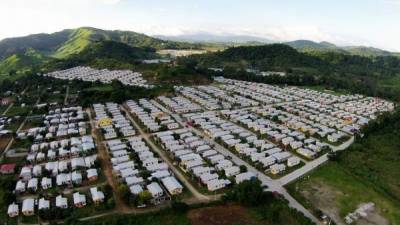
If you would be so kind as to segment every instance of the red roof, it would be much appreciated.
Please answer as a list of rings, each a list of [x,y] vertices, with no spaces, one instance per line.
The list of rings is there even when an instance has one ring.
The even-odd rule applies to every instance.
[[[14,170],[16,166],[16,164],[12,163],[14,164],[5,164],[1,165],[1,169],[0,170],[3,171],[14,171]]]

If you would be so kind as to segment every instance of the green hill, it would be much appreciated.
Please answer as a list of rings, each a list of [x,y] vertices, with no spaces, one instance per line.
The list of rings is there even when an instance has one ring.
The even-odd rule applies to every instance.
[[[0,41],[0,73],[7,73],[12,70],[19,70],[45,63],[50,58],[54,58],[63,59],[82,52],[89,46],[94,43],[101,41],[110,41],[122,43],[134,47],[138,47],[158,49],[188,49],[199,48],[203,45],[161,40],[139,33],[127,31],[110,31],[87,27],[83,27],[76,29],[69,29],[50,34],[36,34],[23,37],[10,38]],[[27,55],[26,52],[35,52],[36,55]],[[138,53],[137,48],[134,54]],[[130,59],[134,55],[130,55]]]
[[[28,49],[25,53],[21,54],[20,53],[16,54],[14,54],[1,61],[0,62],[0,75],[7,75],[17,73],[17,71],[20,71],[28,69],[33,66],[41,65],[43,63],[48,60],[48,58],[39,53],[32,49]]]
[[[284,44],[288,45],[302,52],[332,52],[352,55],[369,57],[386,56],[399,56],[398,53],[386,51],[381,49],[371,47],[359,46],[350,46],[340,47],[328,42],[317,42],[306,40],[295,40],[297,41],[285,42]]]
[[[158,57],[155,51],[156,50],[152,48],[138,47],[132,47],[126,44],[118,42],[112,41],[96,41],[98,42],[89,43],[83,50],[78,53],[70,55],[66,58],[50,60],[48,63],[44,64],[42,69],[47,70],[63,69],[75,66],[86,65],[94,67],[105,68],[126,68],[140,60],[153,58]]]

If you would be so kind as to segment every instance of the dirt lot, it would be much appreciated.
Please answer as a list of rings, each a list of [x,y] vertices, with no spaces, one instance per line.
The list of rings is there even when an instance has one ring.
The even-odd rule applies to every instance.
[[[0,153],[2,153],[7,146],[10,140],[11,140],[11,136],[3,136],[5,137],[0,137]]]
[[[331,217],[337,224],[341,225],[345,225],[343,219],[340,215],[338,206],[335,198],[346,194],[338,190],[334,189],[327,185],[321,182],[317,182],[319,183],[314,183],[312,188],[305,190],[301,191],[302,195],[306,197],[315,207],[321,209],[325,213]],[[356,224],[359,225],[387,225],[390,223],[384,218],[383,218],[376,210],[368,214],[366,218],[359,219]]]
[[[244,207],[237,205],[226,205],[224,206],[220,206],[210,207],[192,210],[188,212],[188,217],[192,225],[249,225],[253,225],[252,221],[247,211]]]

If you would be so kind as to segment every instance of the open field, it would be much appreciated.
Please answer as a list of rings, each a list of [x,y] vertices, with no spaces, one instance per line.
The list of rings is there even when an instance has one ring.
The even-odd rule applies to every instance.
[[[314,212],[320,210],[327,214],[337,222],[343,223],[343,218],[349,213],[354,211],[361,203],[374,202],[377,207],[374,213],[370,215],[367,219],[374,220],[377,222],[371,224],[400,224],[400,207],[399,203],[388,197],[381,194],[373,189],[371,184],[359,178],[354,176],[336,162],[331,162],[298,181],[288,185],[288,189],[291,194],[306,207],[313,209]]]

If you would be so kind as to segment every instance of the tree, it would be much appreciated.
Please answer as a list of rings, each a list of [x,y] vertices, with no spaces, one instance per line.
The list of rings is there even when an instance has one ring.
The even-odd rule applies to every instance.
[[[268,194],[264,193],[263,189],[259,180],[248,180],[250,181],[245,181],[233,187],[232,190],[227,193],[225,197],[228,200],[236,201],[246,206],[256,206],[261,204],[265,202],[264,201],[268,199]]]
[[[152,197],[151,193],[147,190],[144,191],[140,193],[139,194],[137,200],[137,205],[139,205],[148,204],[149,202],[152,198]]]

